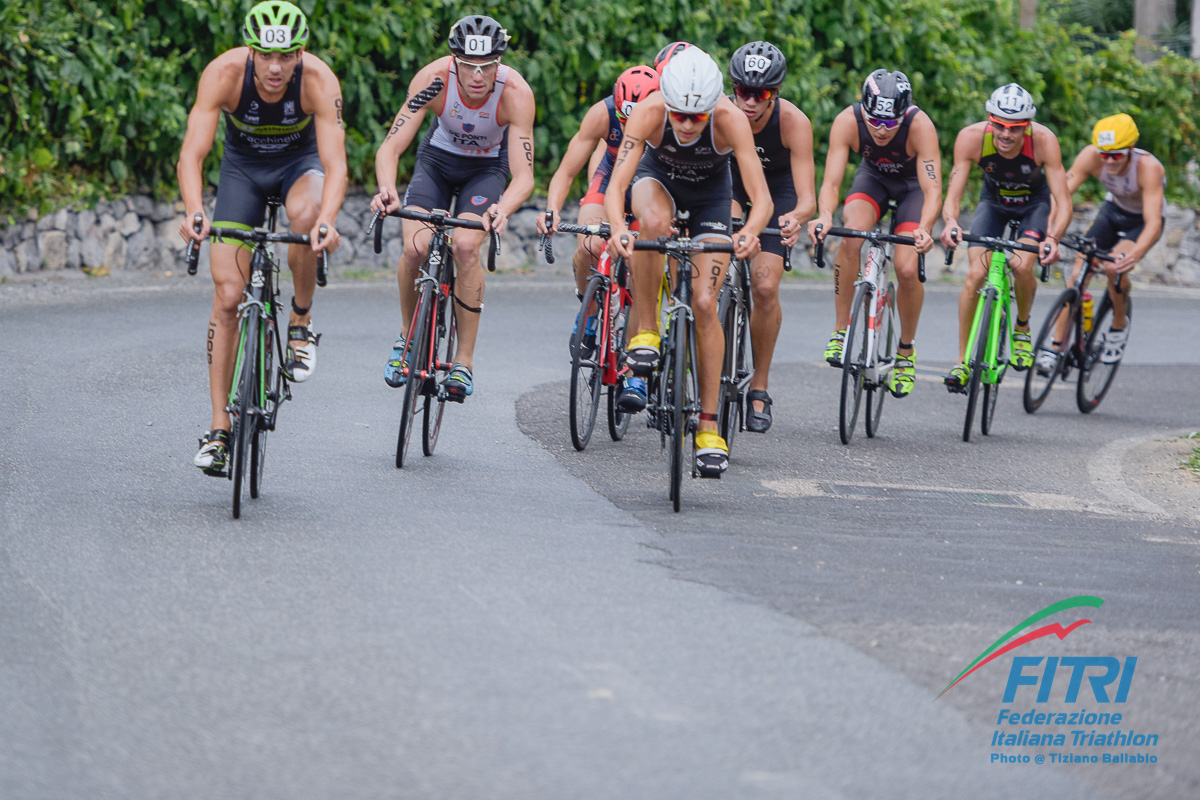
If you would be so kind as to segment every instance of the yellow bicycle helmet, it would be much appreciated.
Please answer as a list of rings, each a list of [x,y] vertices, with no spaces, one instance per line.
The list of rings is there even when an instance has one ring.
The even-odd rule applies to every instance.
[[[1121,113],[1101,119],[1094,126],[1092,138],[1092,143],[1102,151],[1122,150],[1131,147],[1137,142],[1139,135],[1138,129],[1132,117],[1127,114]]]

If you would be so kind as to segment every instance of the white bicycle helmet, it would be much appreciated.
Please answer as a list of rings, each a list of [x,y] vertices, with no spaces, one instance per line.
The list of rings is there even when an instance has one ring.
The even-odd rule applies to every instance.
[[[1022,120],[1033,120],[1036,110],[1032,96],[1022,87],[1016,83],[1010,83],[995,90],[985,104],[986,111],[990,114],[1009,119]]]
[[[724,78],[718,65],[709,55],[697,47],[693,46],[674,54],[663,71],[659,87],[667,106],[673,110],[686,113],[707,113],[713,110],[724,93]]]

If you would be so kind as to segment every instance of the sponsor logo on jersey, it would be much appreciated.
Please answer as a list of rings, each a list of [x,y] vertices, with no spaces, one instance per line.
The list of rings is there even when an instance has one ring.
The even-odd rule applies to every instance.
[[[476,206],[479,206],[487,203],[488,199],[486,196],[476,195],[471,198],[471,203]]]

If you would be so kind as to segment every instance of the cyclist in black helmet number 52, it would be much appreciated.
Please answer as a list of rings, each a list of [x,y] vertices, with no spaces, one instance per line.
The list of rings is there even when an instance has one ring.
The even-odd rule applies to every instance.
[[[534,189],[533,162],[534,95],[527,82],[513,69],[500,63],[509,41],[508,32],[492,17],[472,14],[459,20],[451,29],[448,42],[451,53],[423,67],[409,83],[408,97],[376,155],[376,174],[379,190],[370,207],[390,213],[401,207],[427,212],[436,209],[450,210],[453,197],[458,196],[457,217],[481,220],[485,230],[505,231],[509,215],[519,209]],[[479,253],[485,232],[456,228],[453,239],[456,282],[458,344],[454,364],[444,383],[450,399],[460,402],[473,392],[473,359],[485,284]],[[416,302],[415,280],[432,236],[425,224],[405,219],[402,224],[404,244],[398,274],[402,321],[401,333],[384,368],[385,381],[394,388],[402,385],[403,333],[407,330]],[[415,170],[403,198],[397,192],[398,160],[414,139],[428,111],[433,112],[433,123],[418,148]]]
[[[756,150],[752,130],[746,115],[725,96],[723,74],[711,57],[694,45],[673,53],[662,73],[659,90],[640,102],[630,115],[604,201],[611,228],[610,251],[629,260],[634,281],[633,298],[639,330],[630,342],[628,365],[639,377],[651,373],[661,352],[655,305],[662,274],[662,258],[652,251],[634,251],[623,216],[626,190],[632,182],[632,208],[644,239],[668,236],[676,210],[689,212],[688,236],[698,240],[733,243],[736,257],[751,258],[760,250],[758,235],[773,218],[771,196]],[[728,466],[728,445],[717,432],[716,416],[725,339],[717,312],[717,300],[729,262],[729,253],[704,253],[695,259],[692,308],[696,323],[697,365],[701,410],[695,444],[700,474],[718,477]],[[729,167],[731,155],[736,159],[752,207],[743,230],[731,236],[732,184]]]
[[[339,236],[334,224],[348,183],[340,84],[324,61],[306,51],[310,31],[304,13],[289,1],[265,0],[248,11],[243,28],[244,47],[232,48],[209,63],[201,76],[176,170],[186,214],[179,231],[185,240],[202,240],[213,226],[249,229],[263,225],[268,197],[281,196],[293,232],[311,236],[312,246],[290,245],[287,258],[294,285],[286,369],[295,383],[308,379],[315,366],[317,335],[312,332],[310,311],[316,283],[316,252],[338,246]],[[209,258],[215,289],[207,339],[212,417],[211,429],[202,440],[193,464],[211,474],[221,474],[225,467],[230,424],[227,407],[237,344],[237,311],[248,276],[251,250],[241,244],[213,242]],[[222,112],[226,116],[227,127],[213,222],[203,212],[203,162],[211,148]],[[202,230],[193,230],[193,216],[202,214]],[[323,243],[317,239],[321,224],[329,229]]]

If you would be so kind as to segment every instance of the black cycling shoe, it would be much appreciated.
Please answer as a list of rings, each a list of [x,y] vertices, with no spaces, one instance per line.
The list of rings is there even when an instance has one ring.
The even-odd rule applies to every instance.
[[[745,412],[745,429],[752,432],[765,433],[772,425],[772,416],[771,412],[772,400],[766,390],[750,390],[747,394],[747,406]],[[755,411],[753,405],[753,401],[759,401],[764,404],[763,411]]]

